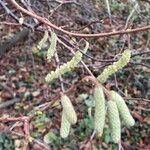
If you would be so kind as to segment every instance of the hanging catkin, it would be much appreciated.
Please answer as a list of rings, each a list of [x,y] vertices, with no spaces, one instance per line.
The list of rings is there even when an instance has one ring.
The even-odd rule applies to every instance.
[[[57,40],[57,35],[53,32],[51,32],[51,37],[50,41],[51,43],[49,48],[48,49],[47,54],[47,58],[48,62],[50,62],[52,57],[53,57],[56,50]]]
[[[86,53],[89,47],[89,42],[85,41],[86,42],[85,45],[85,49],[84,47],[83,53]]]
[[[68,137],[70,130],[71,125],[67,119],[63,110],[62,115],[61,122],[60,135],[63,139],[64,138]]]
[[[54,71],[51,71],[48,75],[47,73],[46,79],[45,77],[46,82],[50,82],[57,78],[61,75],[65,74],[65,73],[69,72],[74,69],[81,60],[82,58],[82,53],[78,51],[77,51],[72,59],[68,62],[62,65]]]
[[[104,69],[104,71],[97,77],[98,81],[102,83],[106,82],[106,81],[109,77],[111,75],[118,71],[118,70],[123,68],[123,67],[127,65],[127,64],[130,60],[131,55],[131,51],[129,50],[125,50],[123,53],[121,58],[116,62],[115,62],[111,65]]]
[[[82,59],[82,53],[79,51],[77,51],[74,55],[74,56],[71,60],[66,63],[62,65],[54,71],[51,71],[50,74],[49,72],[45,78],[46,82],[50,82],[53,81],[53,80],[58,78],[59,76],[71,71],[75,68]],[[89,44],[86,40],[86,45],[83,51],[85,54],[88,49],[89,45]]]
[[[131,115],[129,110],[124,100],[117,92],[113,91],[109,92],[111,93],[111,97],[114,102],[116,102],[120,115],[120,116],[124,123],[127,127],[132,126],[133,126],[135,122],[132,116]]]
[[[44,45],[46,42],[48,38],[48,31],[45,31],[43,38],[41,39],[37,46],[37,47],[40,51],[41,49]]]
[[[105,117],[106,113],[105,106],[105,99],[102,87],[99,86],[95,88],[94,91],[95,108],[94,121],[95,130],[98,134],[98,136],[101,136],[102,135],[105,122]]]
[[[110,130],[111,135],[112,139],[112,140],[114,143],[118,143],[120,141],[121,137],[121,127],[119,115],[118,109],[116,103],[114,101],[110,100],[110,102],[109,100],[107,104],[108,106],[108,118]]]
[[[63,109],[63,111],[67,120],[68,120],[70,124],[75,124],[77,121],[77,116],[73,106],[69,98],[70,97],[65,96],[67,95],[62,95],[61,98],[61,102]]]

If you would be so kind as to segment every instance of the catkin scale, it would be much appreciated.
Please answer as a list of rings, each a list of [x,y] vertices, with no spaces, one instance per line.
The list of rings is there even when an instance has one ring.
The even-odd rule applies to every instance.
[[[102,83],[106,82],[106,81],[109,77],[109,76],[118,71],[118,70],[123,68],[123,67],[127,65],[127,64],[130,60],[131,55],[131,51],[129,50],[125,50],[123,53],[121,58],[116,62],[115,62],[111,65],[104,69],[104,71],[97,77],[98,81]]]
[[[49,49],[48,47],[47,55],[47,59],[50,63],[52,57],[53,57],[56,50],[57,40],[57,35],[53,32],[51,33],[51,37],[50,41],[51,43]]]
[[[62,138],[66,138],[69,134],[71,125],[67,119],[63,110],[62,115],[61,122],[60,135]]]
[[[108,114],[108,118],[110,130],[111,134],[112,140],[114,143],[118,143],[120,141],[121,137],[121,125],[119,115],[118,109],[116,103],[114,101],[110,100],[109,102],[108,100],[107,106],[108,106],[107,110]]]
[[[77,121],[77,116],[73,106],[69,98],[70,97],[65,96],[67,95],[62,95],[61,98],[61,102],[63,109],[63,111],[67,120],[68,120],[70,124],[75,124]]]
[[[94,122],[95,130],[98,134],[98,136],[101,136],[102,135],[105,122],[105,115],[106,111],[105,108],[105,99],[102,87],[98,86],[100,87],[96,87],[94,90],[94,93],[95,107]]]
[[[132,126],[136,123],[135,122],[132,116],[131,115],[129,110],[125,102],[121,96],[116,92],[114,91],[112,91],[110,92],[112,100],[115,102],[116,102],[119,112],[120,116],[124,123],[127,127]]]

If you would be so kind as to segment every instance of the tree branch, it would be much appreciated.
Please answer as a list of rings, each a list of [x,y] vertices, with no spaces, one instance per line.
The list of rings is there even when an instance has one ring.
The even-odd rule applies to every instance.
[[[79,37],[90,38],[94,38],[107,37],[115,35],[128,34],[139,32],[147,30],[150,30],[150,25],[146,26],[133,29],[129,29],[125,30],[116,31],[104,33],[90,34],[86,34],[78,33],[70,32],[59,27],[53,24],[48,20],[47,19],[37,15],[27,10],[22,7],[14,0],[10,0],[10,1],[17,9],[30,16],[37,19],[39,21],[46,25],[47,25],[52,28],[58,31],[68,35],[70,36]]]

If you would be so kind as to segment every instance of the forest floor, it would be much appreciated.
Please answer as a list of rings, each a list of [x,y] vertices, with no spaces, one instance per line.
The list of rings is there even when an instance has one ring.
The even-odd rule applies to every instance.
[[[84,77],[89,75],[81,63],[73,72],[63,75],[63,84],[66,91],[71,87],[75,88],[68,94],[72,101],[78,116],[78,123],[72,127],[71,133],[67,139],[62,139],[59,134],[61,113],[62,109],[59,100],[59,94],[61,91],[61,84],[58,78],[50,85],[45,82],[45,77],[50,70],[55,70],[57,63],[54,58],[51,63],[47,63],[46,55],[47,49],[44,48],[36,53],[34,52],[38,43],[45,34],[37,31],[30,31],[27,38],[23,41],[18,40],[16,44],[9,48],[4,54],[0,54],[0,127],[0,149],[5,150],[21,149],[22,146],[26,147],[26,138],[25,133],[30,134],[31,138],[29,143],[28,148],[33,150],[42,149],[69,149],[73,150],[82,149],[88,150],[92,149],[95,150],[104,149],[113,150],[117,149],[117,145],[113,144],[109,135],[109,130],[106,126],[102,138],[92,137],[93,127],[92,117],[89,115],[93,115],[93,95],[92,97],[93,86],[88,84],[79,84],[76,89],[75,87]],[[136,122],[134,126],[130,128],[122,128],[122,145],[125,150],[150,150],[150,144],[150,77],[150,31],[141,32],[129,35],[120,35],[109,37],[91,39],[87,39],[90,45],[88,52],[88,56],[84,56],[83,60],[94,76],[97,76],[104,68],[112,63],[106,60],[112,60],[130,46],[133,56],[130,63],[124,68],[110,77],[104,85],[108,91],[112,89],[118,91],[124,98]],[[124,29],[125,27],[132,28],[140,27],[148,25],[150,20],[150,3],[146,1],[135,2],[123,0],[119,1],[109,1],[107,4],[103,2],[88,0],[71,1],[71,3],[48,2],[35,0],[31,6],[38,15],[47,17],[55,24],[67,30],[85,33],[92,33],[107,32]],[[18,32],[25,28],[17,24],[0,6],[0,35],[1,43],[11,38]],[[57,45],[57,51],[61,65],[71,59],[72,55],[63,45]],[[58,36],[66,38],[71,43],[76,43],[83,47],[83,39],[75,38],[70,38],[58,32]],[[20,15],[8,2],[8,7],[18,16]],[[25,20],[32,24],[34,19],[24,16]],[[26,119],[25,116],[31,116],[30,124]],[[12,118],[8,121],[7,119],[2,121],[2,118]],[[29,127],[29,133],[24,130]],[[25,127],[25,122],[27,122]]]

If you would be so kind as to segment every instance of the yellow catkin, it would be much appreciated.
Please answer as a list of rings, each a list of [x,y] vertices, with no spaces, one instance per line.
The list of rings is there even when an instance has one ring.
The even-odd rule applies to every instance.
[[[77,66],[82,59],[82,54],[79,50],[75,52],[74,57],[72,57],[72,59],[66,63],[62,65],[54,71],[51,71],[50,74],[49,72],[45,78],[46,82],[50,82],[53,81],[53,80],[58,78],[59,76],[71,71]],[[86,45],[83,51],[85,54],[88,49],[89,45],[89,44],[86,40]]]
[[[59,76],[71,71],[72,70],[74,69],[81,60],[82,58],[82,53],[79,51],[77,51],[72,59],[68,62],[62,65],[54,71],[51,71],[50,74],[49,72],[45,78],[46,82],[50,82],[59,77]]]
[[[51,42],[49,49],[48,47],[47,55],[47,59],[49,63],[50,62],[52,57],[53,57],[56,50],[57,40],[57,35],[53,32],[52,31],[51,36],[50,42]]]
[[[44,45],[48,38],[48,31],[45,31],[43,38],[41,39],[37,46],[38,49],[40,50]]]
[[[102,135],[105,122],[106,109],[105,108],[105,99],[102,87],[98,86],[100,87],[97,87],[94,89],[94,93],[95,107],[94,122],[95,130],[98,134],[98,136],[101,136]]]
[[[86,53],[89,47],[89,42],[86,41],[86,43],[85,47],[83,51],[83,53]]]
[[[64,138],[68,137],[70,130],[71,125],[67,119],[63,110],[62,115],[61,122],[60,135],[63,139]]]
[[[131,51],[129,50],[125,50],[122,55],[120,59],[116,62],[115,62],[111,65],[104,69],[104,71],[97,77],[98,81],[102,83],[106,82],[106,81],[109,77],[111,75],[118,71],[118,70],[123,68],[123,67],[127,65],[130,60],[131,55]]]
[[[77,116],[73,106],[69,98],[70,97],[65,96],[67,95],[62,95],[61,99],[61,103],[63,108],[64,113],[67,119],[70,123],[71,124],[75,124],[77,121]]]
[[[120,141],[121,137],[121,125],[119,115],[118,109],[116,103],[114,101],[110,100],[110,102],[109,100],[107,104],[108,106],[108,110],[107,108],[108,112],[108,118],[110,130],[111,135],[112,139],[112,140],[114,143],[118,143]]]
[[[132,126],[136,123],[135,122],[132,116],[131,115],[129,110],[124,100],[117,92],[113,91],[109,92],[111,93],[111,97],[114,102],[116,102],[119,112],[120,116],[124,123],[127,127]]]

